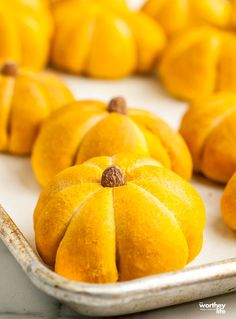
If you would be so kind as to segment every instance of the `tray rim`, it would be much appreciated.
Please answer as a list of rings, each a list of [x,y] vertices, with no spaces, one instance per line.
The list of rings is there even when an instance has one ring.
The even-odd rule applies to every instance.
[[[234,286],[230,287],[225,287],[211,293],[203,294],[203,298],[230,292],[236,290],[236,258],[232,258],[191,267],[183,270],[150,276],[125,282],[106,284],[96,284],[82,283],[64,278],[52,271],[43,263],[22,233],[0,204],[0,237],[32,282],[40,289],[63,302],[67,303],[80,313],[95,316],[117,315],[155,309],[166,306],[199,299],[192,295],[182,300],[161,305],[154,307],[143,307],[137,311],[133,309],[123,312],[112,311],[111,307],[122,305],[122,303],[130,303],[141,300],[145,298],[164,293],[172,290],[176,292],[184,288],[194,287],[204,285],[210,286],[216,282],[222,282],[230,280]],[[101,301],[104,309],[103,313],[97,309],[101,308]],[[82,307],[81,311],[74,306],[78,304]]]

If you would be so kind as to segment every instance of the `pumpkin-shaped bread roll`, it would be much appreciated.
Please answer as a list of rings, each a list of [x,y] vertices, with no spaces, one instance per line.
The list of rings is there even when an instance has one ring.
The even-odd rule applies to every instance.
[[[146,0],[141,10],[156,20],[162,27],[168,36],[172,36],[176,34],[185,29],[188,23],[189,19],[189,1],[187,0]]]
[[[27,67],[38,70],[44,67],[48,60],[50,42],[52,34],[52,19],[50,13],[44,0],[22,1],[24,0],[0,0],[0,64],[4,63],[9,60],[14,60],[21,66]]]
[[[235,150],[236,146],[236,132],[235,128],[236,114],[236,94],[223,92],[221,92],[196,100],[198,101],[193,102],[189,109],[184,116],[181,126],[180,131],[186,142],[192,155],[195,170],[201,172],[210,179],[223,183],[227,182],[236,170],[236,154]]]
[[[96,156],[105,155],[111,156],[120,152],[133,152],[138,154],[151,156],[159,161],[166,167],[174,171],[186,179],[191,178],[192,168],[191,157],[185,143],[180,135],[172,130],[166,123],[156,116],[146,111],[134,109],[128,109],[125,100],[120,97],[111,100],[108,105],[102,102],[93,100],[84,100],[75,102],[55,112],[43,125],[33,149],[32,158],[33,169],[40,184],[44,185],[56,174],[65,168],[74,164],[81,163],[88,159]]]
[[[0,151],[9,152],[13,154],[17,154],[22,155],[30,153],[40,125],[52,111],[73,100],[73,96],[67,87],[58,79],[54,76],[48,73],[35,73],[27,70],[19,69],[16,64],[12,62],[8,62],[1,67],[0,72]]]
[[[190,19],[189,24],[208,24],[220,28],[227,28],[231,27],[231,17],[234,6],[232,1],[224,0],[189,0],[190,15]]]
[[[190,100],[197,98],[200,96],[208,95],[216,91],[229,90],[236,91],[236,37],[233,33],[221,32],[209,27],[197,27],[186,31],[172,41],[164,53],[163,58],[158,69],[162,80],[166,88],[170,93],[179,98]]]
[[[223,193],[223,195],[221,201],[221,212],[224,220],[227,226],[228,226],[235,231],[236,231],[236,173],[234,173],[230,180],[229,180]]]
[[[56,3],[53,10],[56,28],[53,39],[51,59],[54,66],[66,71],[79,74],[84,74],[92,77],[105,78],[117,78],[126,76],[136,71],[141,72],[150,72],[165,44],[165,37],[164,33],[157,23],[148,16],[141,12],[133,12],[129,11],[125,4],[125,1],[96,0],[69,0]]]
[[[142,10],[157,21],[162,27],[165,31],[168,36],[173,36],[177,34],[190,26],[199,25],[209,25],[217,27],[224,28],[232,26],[233,24],[231,20],[233,20],[232,16],[234,12],[235,6],[231,2],[233,1],[221,0],[147,0],[143,6]]]
[[[34,214],[34,224],[36,244],[38,251],[44,262],[53,267],[57,273],[67,278],[83,282],[100,283],[106,283],[130,280],[141,277],[181,269],[198,255],[202,246],[203,229],[205,224],[205,209],[201,198],[190,184],[174,173],[164,168],[153,159],[140,157],[131,153],[121,153],[111,157],[97,157],[78,165],[66,169],[57,175],[42,192],[38,201]]]

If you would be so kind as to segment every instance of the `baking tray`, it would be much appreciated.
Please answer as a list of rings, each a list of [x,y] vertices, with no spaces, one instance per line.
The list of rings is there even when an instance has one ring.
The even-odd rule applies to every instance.
[[[99,285],[86,284],[72,281],[59,276],[44,265],[38,256],[35,249],[32,219],[33,211],[39,194],[40,188],[35,179],[31,168],[30,159],[0,154],[0,202],[5,209],[0,208],[0,236],[28,276],[39,289],[67,304],[81,314],[93,316],[107,316],[127,314],[149,310],[230,292],[236,290],[236,239],[236,235],[225,226],[220,215],[220,199],[223,190],[222,186],[214,184],[199,176],[193,178],[192,183],[199,192],[203,199],[207,210],[207,223],[202,251],[198,257],[182,271],[162,274],[122,283]],[[97,98],[106,101],[115,96],[122,95],[126,97],[128,104],[147,109],[161,116],[173,127],[177,130],[181,118],[186,108],[186,104],[172,99],[167,96],[156,79],[152,78],[133,77],[118,81],[101,81],[61,75],[66,82],[67,82],[78,98]]]

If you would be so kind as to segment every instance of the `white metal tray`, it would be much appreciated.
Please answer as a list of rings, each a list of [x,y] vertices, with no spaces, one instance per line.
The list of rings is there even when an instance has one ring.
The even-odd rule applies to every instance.
[[[0,209],[0,236],[35,285],[47,293],[68,304],[80,313],[95,316],[102,316],[119,315],[153,309],[203,298],[236,290],[236,250],[236,235],[225,226],[221,217],[219,203],[223,187],[209,182],[201,177],[194,177],[192,182],[202,196],[207,209],[207,224],[203,249],[200,255],[182,271],[153,276],[128,282],[105,285],[99,285],[83,284],[64,279],[53,272],[42,264],[35,251],[32,218],[33,210],[36,203],[40,188],[35,180],[29,158],[19,158],[1,154],[0,159],[0,202],[9,215],[2,209]],[[127,100],[129,105],[145,108],[159,115],[167,121],[172,127],[177,128],[181,117],[186,108],[186,104],[173,100],[167,96],[155,79],[135,77],[119,81],[112,82],[91,80],[66,76],[62,76],[79,98],[97,98],[107,101],[114,96],[123,95]]]

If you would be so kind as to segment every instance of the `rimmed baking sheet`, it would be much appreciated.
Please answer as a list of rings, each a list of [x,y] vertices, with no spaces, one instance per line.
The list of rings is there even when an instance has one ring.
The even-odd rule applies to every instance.
[[[234,290],[236,286],[236,266],[234,260],[211,266],[204,266],[194,271],[180,272],[173,274],[154,276],[152,280],[147,278],[125,286],[118,284],[108,291],[110,295],[105,294],[106,288],[101,295],[101,286],[97,289],[87,290],[91,285],[80,285],[56,278],[39,265],[36,256],[27,265],[25,269],[36,285],[50,294],[55,294],[59,299],[68,303],[79,312],[92,315],[106,315],[127,313],[155,308],[226,292]],[[90,80],[82,78],[60,75],[68,84],[78,98],[96,98],[106,101],[115,96],[121,95],[125,97],[129,105],[144,108],[157,114],[167,121],[173,128],[177,129],[181,118],[186,108],[186,104],[172,99],[166,95],[162,88],[154,78],[133,77],[117,81],[106,81]],[[29,158],[16,157],[0,154],[0,202],[34,249],[34,239],[32,219],[33,210],[36,203],[40,188],[33,175]],[[200,254],[186,269],[236,257],[236,234],[225,226],[220,215],[220,202],[223,186],[212,183],[199,176],[194,176],[192,183],[204,200],[207,210],[207,223],[203,248]],[[19,246],[14,246],[14,242],[8,243],[12,248],[12,252],[19,253]],[[99,303],[104,302],[103,309]],[[149,296],[149,302],[145,299]],[[206,277],[207,272],[210,279]],[[21,258],[17,259],[22,262]]]

